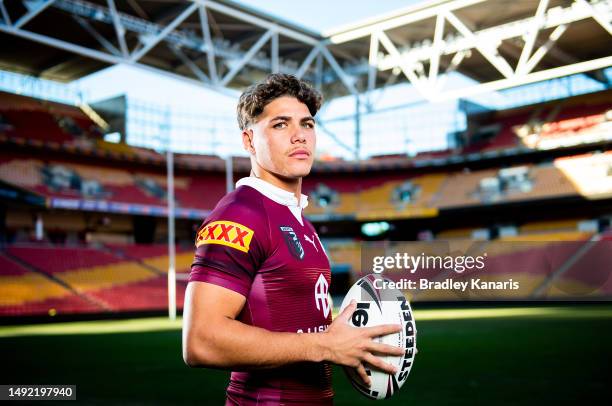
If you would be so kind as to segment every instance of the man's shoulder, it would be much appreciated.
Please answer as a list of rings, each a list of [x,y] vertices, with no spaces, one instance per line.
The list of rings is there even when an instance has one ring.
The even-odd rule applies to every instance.
[[[267,219],[260,194],[253,189],[246,187],[241,187],[223,197],[212,212],[207,217],[198,232],[195,245],[201,249],[214,247],[231,248],[247,253],[251,250],[252,241],[257,241],[262,244],[262,238],[268,235]]]
[[[226,220],[242,222],[254,225],[261,225],[266,215],[262,197],[263,197],[258,191],[250,187],[245,186],[241,186],[229,193],[222,198],[206,220]]]

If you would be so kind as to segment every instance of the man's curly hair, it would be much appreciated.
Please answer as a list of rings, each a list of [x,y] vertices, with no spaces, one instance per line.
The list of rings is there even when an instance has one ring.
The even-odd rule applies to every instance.
[[[237,107],[237,119],[240,130],[244,130],[250,126],[263,111],[265,106],[277,98],[284,96],[294,97],[307,106],[311,115],[314,117],[321,106],[322,102],[322,95],[308,83],[299,79],[292,75],[279,73],[267,75],[264,81],[255,84],[246,89],[240,97]]]

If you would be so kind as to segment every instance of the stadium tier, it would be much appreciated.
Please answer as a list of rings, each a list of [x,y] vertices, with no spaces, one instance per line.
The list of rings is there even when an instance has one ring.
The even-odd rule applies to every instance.
[[[5,131],[8,135],[22,138],[61,143],[71,142],[77,137],[85,136],[96,137],[102,135],[94,122],[81,110],[76,107],[3,92],[0,92],[0,111],[5,127]]]
[[[101,307],[75,294],[67,287],[40,273],[34,272],[26,265],[19,262],[16,258],[12,258],[0,253],[0,316],[41,315],[58,312],[70,314],[91,312],[96,313],[102,311]]]
[[[468,116],[468,130],[462,135],[464,147],[459,150],[461,154],[484,152],[520,147],[537,150],[546,150],[584,144],[595,144],[611,140],[610,130],[612,125],[612,91],[607,91],[565,99],[499,111],[489,111]]]
[[[0,315],[45,315],[116,312],[152,310],[164,310],[167,306],[167,277],[164,270],[167,266],[167,260],[160,245],[146,247],[133,244],[111,249],[101,249],[89,247],[66,247],[31,245],[10,245],[0,257]],[[178,270],[184,272],[193,257],[192,253],[179,248],[177,258]],[[185,281],[177,281],[177,306],[182,309]],[[166,267],[161,267],[162,260],[166,260]]]
[[[478,241],[489,252],[494,269],[489,276],[517,280],[523,287],[520,292],[481,291],[470,299],[530,299],[612,295],[612,286],[596,273],[583,272],[598,265],[587,262],[604,255],[605,245],[592,244],[589,240],[606,237],[600,230],[610,212],[605,203],[612,197],[612,152],[600,142],[610,140],[610,93],[469,116],[464,146],[454,150],[422,152],[411,158],[402,155],[379,157],[356,163],[342,161],[318,162],[303,184],[303,192],[310,197],[305,213],[323,230],[333,228],[332,236],[323,235],[335,278],[355,278],[363,272],[359,226],[372,221],[388,222],[395,238],[408,234],[422,240],[448,241],[461,250],[466,240]],[[0,154],[0,180],[11,193],[28,193],[43,199],[45,204],[16,208],[10,203],[6,212],[7,247],[0,253],[0,316],[31,315],[108,313],[167,309],[167,245],[141,242],[165,241],[166,193],[165,156],[156,151],[103,141],[93,120],[81,108],[0,92],[0,143],[5,147]],[[226,192],[224,160],[216,156],[175,154],[176,175],[174,181],[178,223],[176,258],[178,308],[182,307],[185,282],[193,257],[193,232]],[[415,300],[463,300],[456,292],[412,292]],[[529,152],[556,150],[584,144],[594,147],[577,149],[532,160]],[[538,202],[557,214],[538,213],[515,218],[513,210],[520,212]],[[247,158],[234,157],[234,178],[246,175],[250,164]],[[599,211],[572,211],[570,205],[582,201],[598,203]],[[44,241],[59,241],[60,245],[22,244],[34,240],[40,219]],[[505,155],[510,158],[481,164],[493,152]],[[480,212],[503,210],[480,220]],[[517,149],[528,154],[514,160]],[[92,242],[98,245],[63,246]],[[550,261],[534,266],[544,256]],[[439,278],[458,276],[443,272]],[[589,250],[593,256],[578,255]]]
[[[0,179],[6,182],[48,197],[96,200],[156,206],[164,206],[166,195],[166,176],[158,174],[105,167],[62,161],[46,161],[35,159],[15,158],[8,154],[0,154]],[[223,195],[225,190],[224,180],[212,174],[195,177],[176,177],[174,181],[177,204],[183,207],[206,209],[212,208]]]
[[[602,153],[593,153],[570,157],[558,158],[552,163],[522,165],[509,168],[446,172],[436,174],[414,175],[408,170],[403,176],[401,171],[389,176],[373,173],[362,174],[358,179],[328,176],[315,173],[304,186],[304,190],[311,198],[306,213],[318,219],[337,216],[359,219],[430,217],[436,215],[438,210],[443,209],[487,204],[559,198],[571,196],[582,196],[592,199],[607,198],[612,192],[612,184],[608,173],[612,160],[612,151]],[[46,197],[78,202],[91,201],[124,203],[155,207],[165,207],[166,179],[164,175],[149,172],[82,164],[64,161],[15,158],[8,154],[0,154],[0,180]],[[225,179],[213,172],[189,176],[183,175],[175,177],[175,194],[178,207],[201,210],[211,210],[225,193]]]
[[[155,269],[159,272],[167,272],[168,264],[168,246],[164,244],[106,244],[106,247],[120,257],[139,261],[144,264]],[[189,272],[193,258],[193,246],[190,245],[184,246],[177,245],[175,254],[176,272],[183,273]]]

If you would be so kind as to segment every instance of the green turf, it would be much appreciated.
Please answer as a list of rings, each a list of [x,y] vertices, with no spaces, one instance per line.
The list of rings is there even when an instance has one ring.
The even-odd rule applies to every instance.
[[[410,377],[399,395],[381,404],[426,405],[556,404],[594,404],[607,397],[611,380],[612,342],[612,305],[590,305],[577,307],[508,309],[424,310],[416,313],[419,351]],[[180,356],[180,324],[157,318],[131,321],[112,321],[44,326],[0,327],[0,351],[3,365],[2,384],[77,384],[77,400],[92,404],[223,404],[228,372],[186,368]],[[334,379],[337,405],[373,404],[355,391],[346,380],[341,370],[336,368]]]

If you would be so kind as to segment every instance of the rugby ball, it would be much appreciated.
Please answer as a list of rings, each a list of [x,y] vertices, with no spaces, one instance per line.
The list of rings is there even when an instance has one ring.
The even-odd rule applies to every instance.
[[[404,354],[400,356],[379,356],[382,360],[395,366],[398,371],[394,375],[375,369],[364,363],[366,373],[370,376],[371,383],[369,387],[365,385],[354,368],[345,367],[344,369],[350,382],[362,394],[371,399],[382,399],[389,398],[399,390],[405,382],[410,372],[416,352],[416,330],[412,310],[409,302],[401,291],[397,289],[389,289],[384,282],[388,280],[377,274],[370,274],[360,279],[350,288],[341,305],[340,313],[349,305],[352,300],[356,301],[357,307],[349,321],[350,325],[360,328],[386,324],[399,324],[403,327],[401,332],[375,338],[377,342],[405,348]]]

